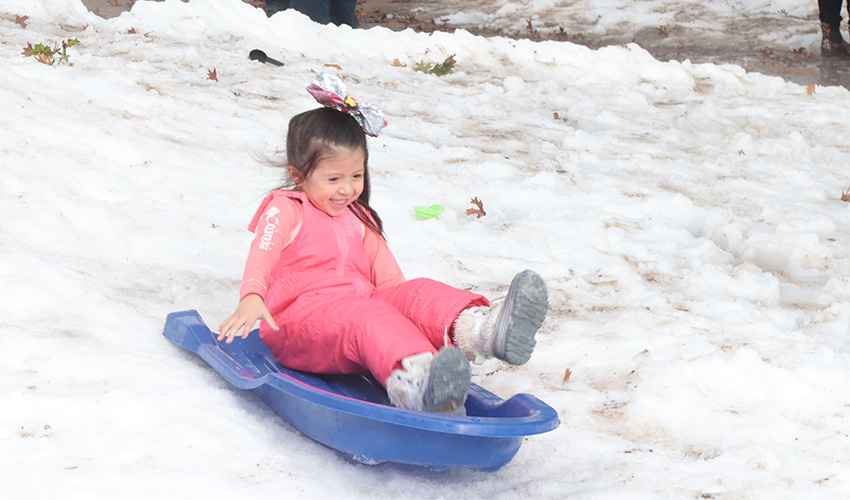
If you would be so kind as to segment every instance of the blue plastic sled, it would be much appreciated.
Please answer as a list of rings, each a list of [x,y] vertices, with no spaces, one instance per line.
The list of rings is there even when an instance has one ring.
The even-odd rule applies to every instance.
[[[555,429],[559,424],[557,412],[534,396],[519,394],[505,401],[473,383],[466,405],[467,417],[451,416],[405,410],[390,406],[385,390],[372,377],[348,375],[324,376],[287,369],[278,363],[255,331],[245,341],[238,337],[230,344],[220,343],[195,310],[168,314],[163,335],[177,345],[198,355],[236,388],[251,390],[294,427],[319,442],[350,455],[360,463],[375,464],[387,461],[425,466],[436,470],[458,467],[494,472],[510,461],[517,452],[525,436],[542,433]]]

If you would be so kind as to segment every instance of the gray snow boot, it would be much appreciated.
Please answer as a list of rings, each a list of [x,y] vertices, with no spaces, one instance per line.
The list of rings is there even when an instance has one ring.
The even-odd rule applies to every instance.
[[[393,370],[386,384],[388,395],[391,403],[396,407],[413,410],[458,415],[466,415],[464,404],[468,394],[471,381],[471,370],[466,356],[459,350],[453,347],[446,347],[434,354],[427,352],[407,357],[401,361],[402,369]]]
[[[430,377],[424,394],[424,411],[457,415],[466,415],[464,404],[468,395],[471,382],[471,370],[468,359],[459,349],[452,347],[445,347],[436,354],[431,365]]]
[[[528,361],[536,344],[535,336],[544,321],[548,308],[548,292],[544,281],[540,275],[530,270],[526,270],[514,276],[505,299],[493,302],[490,307],[473,307],[462,312],[454,322],[454,342],[466,355],[477,364],[492,356],[515,365],[521,365]]]

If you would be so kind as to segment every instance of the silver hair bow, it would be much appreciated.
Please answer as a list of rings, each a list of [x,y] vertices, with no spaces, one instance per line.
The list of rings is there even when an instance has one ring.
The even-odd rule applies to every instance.
[[[376,137],[386,124],[383,112],[377,107],[364,103],[358,102],[356,98],[348,94],[345,85],[339,77],[326,73],[320,73],[306,89],[315,98],[317,102],[327,107],[350,114],[360,125],[366,134]]]

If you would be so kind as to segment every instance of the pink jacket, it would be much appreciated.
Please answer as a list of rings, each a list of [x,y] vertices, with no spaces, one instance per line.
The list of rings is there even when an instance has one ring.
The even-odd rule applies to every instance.
[[[250,251],[241,293],[259,293],[281,330],[275,332],[263,321],[260,325],[260,336],[281,363],[290,368],[321,373],[353,373],[370,372],[383,384],[400,360],[414,354],[435,351],[442,347],[457,315],[467,307],[489,304],[484,297],[428,279],[405,280],[383,238],[367,229],[350,210],[339,216],[331,217],[312,205],[304,193],[280,190],[271,193],[262,204],[249,227],[257,233]]]
[[[286,247],[292,242],[300,230],[303,218],[303,204],[309,203],[304,192],[275,190],[265,198],[248,227],[256,235],[251,245],[243,276],[240,299],[250,293],[256,293],[265,299],[268,285],[272,270]],[[355,226],[359,228],[362,234],[362,245],[367,257],[369,265],[368,277],[379,291],[406,281],[401,270],[383,238],[368,229],[354,216]]]

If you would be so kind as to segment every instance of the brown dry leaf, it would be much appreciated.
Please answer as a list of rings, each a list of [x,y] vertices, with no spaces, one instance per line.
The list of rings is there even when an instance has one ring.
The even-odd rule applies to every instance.
[[[479,218],[486,215],[486,213],[483,208],[483,203],[475,197],[469,202],[478,207],[474,208],[467,209],[465,213],[468,215],[477,215]]]
[[[812,84],[807,87],[807,94],[810,96],[814,94],[815,92],[815,84]]]
[[[401,63],[399,59],[397,58],[396,57],[393,61],[393,66],[398,67],[405,67],[405,64]]]
[[[840,196],[841,201],[848,202],[850,202],[850,188],[848,188],[847,192],[844,192],[843,190],[841,197]]]
[[[52,66],[54,64],[54,60],[52,59],[53,58],[49,59],[44,55],[46,54],[38,54],[37,57],[38,62],[48,65]]]
[[[563,381],[566,382],[570,379],[571,375],[571,371],[570,369],[566,369],[564,374]]]
[[[336,64],[324,64],[325,67],[331,67],[336,69],[340,71],[342,71],[342,67]]]
[[[665,36],[669,35],[665,26],[659,26],[657,29],[660,35]]]
[[[559,113],[557,112],[553,112],[553,117],[555,120],[559,120],[560,118]]]
[[[212,70],[208,70],[208,78],[209,80],[218,81],[216,68],[215,70],[215,68]]]
[[[137,33],[134,27],[132,27],[128,32],[128,34],[135,34]]]
[[[28,16],[22,16],[16,15],[15,23],[21,26],[22,29],[26,29],[27,25],[26,22],[28,20]]]
[[[30,56],[34,48],[31,43],[28,43],[28,44],[24,49],[21,55]]]

